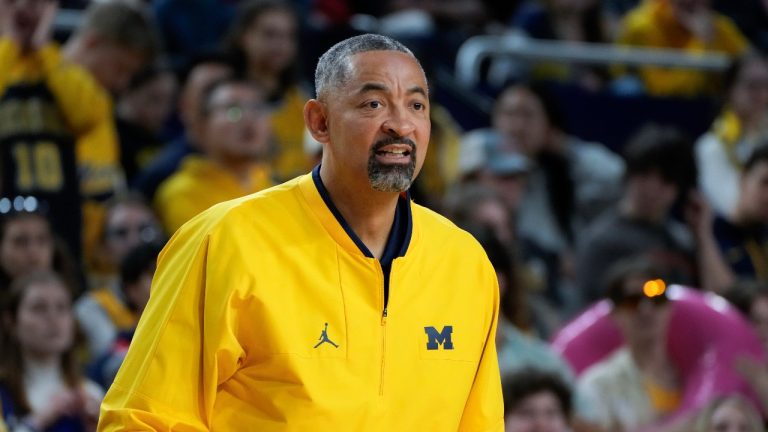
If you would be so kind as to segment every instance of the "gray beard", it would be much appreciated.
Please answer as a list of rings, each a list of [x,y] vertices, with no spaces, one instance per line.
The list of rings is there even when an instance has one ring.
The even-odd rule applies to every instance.
[[[371,187],[376,191],[401,193],[407,190],[412,185],[415,169],[415,151],[412,151],[409,164],[383,164],[375,158],[375,154],[371,154],[368,161],[368,176]]]

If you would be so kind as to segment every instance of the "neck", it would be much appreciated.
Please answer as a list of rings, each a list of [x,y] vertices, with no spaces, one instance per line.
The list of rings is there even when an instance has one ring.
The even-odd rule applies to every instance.
[[[256,82],[265,90],[268,95],[274,94],[279,85],[279,77],[266,70],[258,64],[250,63],[248,66],[247,75],[249,79]]]
[[[320,176],[334,204],[355,233],[376,258],[381,258],[393,223],[399,195],[398,193],[375,191],[371,189],[367,180],[363,183],[341,182],[332,175],[328,164],[322,164],[320,171]]]
[[[631,355],[634,362],[643,375],[650,378],[658,384],[666,388],[671,389],[678,386],[678,381],[677,374],[668,357],[663,343],[654,343],[649,349],[648,344],[635,344],[629,343],[628,346]]]
[[[744,205],[739,201],[730,215],[730,221],[734,224],[738,226],[748,226],[753,224],[754,220],[744,208]]]
[[[23,355],[23,361],[25,366],[25,370],[30,370],[34,369],[38,370],[43,369],[45,370],[59,368],[61,367],[61,357],[56,354],[26,352],[24,352]]]
[[[258,163],[257,159],[243,157],[230,159],[211,157],[211,161],[221,169],[232,175],[236,179],[237,183],[247,190],[253,188],[251,174],[253,169]]]

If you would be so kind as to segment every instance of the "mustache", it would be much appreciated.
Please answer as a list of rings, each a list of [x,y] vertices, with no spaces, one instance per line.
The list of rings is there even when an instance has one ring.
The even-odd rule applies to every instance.
[[[411,152],[415,152],[416,146],[415,142],[408,138],[404,137],[387,137],[376,142],[370,151],[375,152],[381,148],[388,145],[397,144],[405,144],[411,147]]]

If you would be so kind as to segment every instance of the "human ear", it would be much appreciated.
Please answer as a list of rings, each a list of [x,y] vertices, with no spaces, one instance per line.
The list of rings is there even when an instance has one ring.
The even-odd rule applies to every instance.
[[[315,99],[309,99],[305,105],[303,111],[305,124],[309,132],[315,140],[321,143],[326,143],[329,141],[328,120],[326,112],[326,106],[321,102]]]

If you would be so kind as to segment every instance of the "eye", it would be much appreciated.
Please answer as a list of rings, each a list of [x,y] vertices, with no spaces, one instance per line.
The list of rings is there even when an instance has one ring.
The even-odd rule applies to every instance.
[[[413,104],[414,109],[418,111],[420,111],[425,109],[425,104],[418,102],[417,102]]]
[[[373,100],[375,101],[369,101],[367,104],[368,107],[374,109],[381,107],[381,103],[379,101]]]

